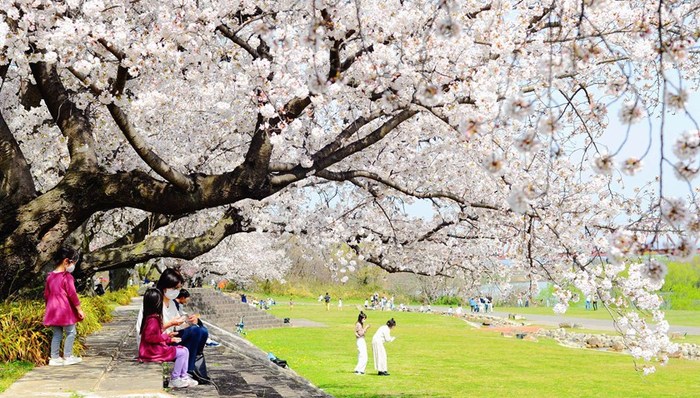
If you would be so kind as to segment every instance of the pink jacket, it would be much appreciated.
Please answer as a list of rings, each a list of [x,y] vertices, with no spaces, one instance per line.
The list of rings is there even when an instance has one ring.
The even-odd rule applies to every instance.
[[[175,359],[176,353],[176,347],[167,345],[171,340],[170,336],[166,333],[162,333],[161,323],[157,315],[155,314],[149,316],[144,320],[145,324],[139,347],[139,359],[146,362],[156,362],[171,361]]]
[[[66,326],[75,324],[80,320],[78,316],[76,308],[80,305],[80,301],[76,292],[73,276],[68,272],[51,272],[47,277],[45,285],[44,296],[46,303],[46,308],[43,323],[47,326]]]

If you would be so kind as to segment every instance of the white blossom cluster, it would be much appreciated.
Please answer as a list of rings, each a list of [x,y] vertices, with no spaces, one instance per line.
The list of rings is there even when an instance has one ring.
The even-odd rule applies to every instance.
[[[27,157],[39,191],[48,191],[63,177],[70,160],[63,135],[44,106],[27,109],[17,104],[35,82],[30,65],[39,61],[54,65],[74,104],[90,116],[98,160],[106,173],[138,169],[154,175],[114,123],[106,105],[117,104],[143,139],[168,165],[184,173],[218,174],[231,171],[243,162],[255,131],[270,129],[271,164],[285,166],[269,171],[270,182],[288,166],[303,169],[303,177],[265,199],[236,202],[254,232],[237,234],[197,260],[191,274],[205,266],[236,279],[281,278],[290,265],[274,238],[294,236],[316,250],[342,247],[327,264],[339,281],[368,261],[395,272],[407,271],[498,283],[523,274],[533,283],[546,279],[558,285],[556,311],[562,313],[575,298],[567,286],[600,296],[601,305],[618,308],[626,314],[618,319],[634,355],[649,361],[671,351],[662,317],[649,323],[631,308],[657,311],[665,267],[654,260],[636,261],[651,240],[638,225],[670,229],[676,257],[687,258],[696,251],[700,231],[697,201],[658,197],[652,210],[610,191],[611,180],[620,174],[634,175],[642,169],[646,154],[622,159],[597,143],[613,116],[631,128],[656,114],[661,103],[680,113],[685,112],[689,89],[669,87],[663,67],[676,69],[684,81],[697,81],[699,58],[692,39],[700,22],[694,2],[665,2],[659,14],[659,3],[559,0],[549,3],[510,1],[411,1],[177,0],[149,1],[105,0],[0,0],[0,66],[10,64],[0,95],[1,112]],[[97,230],[91,249],[111,243],[145,216],[138,209],[115,209],[92,216]],[[690,181],[699,174],[700,132],[691,129],[672,145],[677,177]],[[152,234],[194,237],[212,227],[224,209],[203,209]],[[382,139],[321,168],[318,153],[331,144],[347,150],[383,133]],[[111,93],[120,66],[128,74],[123,93]],[[388,124],[409,111],[412,115],[389,129]],[[347,129],[358,119],[367,123],[349,134]],[[308,100],[297,116],[289,114],[302,100]],[[623,103],[617,115],[609,111],[609,103]]]

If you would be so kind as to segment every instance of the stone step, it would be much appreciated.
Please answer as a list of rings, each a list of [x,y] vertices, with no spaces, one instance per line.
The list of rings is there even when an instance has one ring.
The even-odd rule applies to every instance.
[[[242,316],[246,318],[269,318],[273,315],[250,312],[225,311],[209,311],[205,309],[199,309],[201,310],[196,312],[203,316],[207,315],[210,316],[222,317],[235,318],[239,318]]]
[[[206,319],[215,320],[218,322],[237,323],[241,322],[241,317],[237,316],[233,317],[214,316],[206,314],[202,314],[202,319]],[[243,323],[252,323],[270,321],[277,321],[281,322],[283,321],[275,318],[263,317],[243,317]]]
[[[288,324],[284,324],[282,320],[273,316],[262,310],[248,304],[240,302],[237,297],[232,297],[210,289],[190,289],[192,297],[190,301],[190,307],[200,313],[203,319],[214,323],[227,330],[235,331],[242,316],[245,329],[248,330],[290,326]]]
[[[191,302],[190,305],[198,308],[212,312],[233,312],[231,311],[246,313],[257,313],[266,312],[255,308],[245,307],[241,307],[225,305],[214,305],[214,306],[203,303],[199,303]]]

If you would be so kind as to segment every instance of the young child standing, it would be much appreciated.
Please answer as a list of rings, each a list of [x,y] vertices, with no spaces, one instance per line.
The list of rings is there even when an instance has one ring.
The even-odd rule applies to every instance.
[[[53,333],[49,366],[71,365],[81,362],[81,358],[72,356],[73,346],[76,334],[76,323],[84,318],[84,313],[81,308],[80,301],[76,291],[74,279],[71,274],[75,268],[79,255],[75,250],[63,247],[53,256],[57,267],[47,277],[45,285],[44,296],[46,303],[46,308],[43,321],[44,325],[52,327]],[[60,344],[65,332],[66,337],[63,348],[64,358],[59,357]]]
[[[146,291],[143,298],[143,320],[141,324],[141,338],[139,348],[139,359],[148,362],[175,361],[171,375],[171,379],[169,383],[169,388],[184,388],[198,385],[198,382],[190,378],[187,372],[188,368],[189,352],[187,347],[167,345],[171,343],[177,343],[181,339],[173,337],[177,332],[163,333],[163,298],[161,293],[158,289],[152,288]]]

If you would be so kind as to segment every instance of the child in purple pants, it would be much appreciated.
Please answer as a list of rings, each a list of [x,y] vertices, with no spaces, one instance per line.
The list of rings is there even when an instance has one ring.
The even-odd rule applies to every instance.
[[[198,385],[197,381],[190,378],[187,372],[188,368],[189,351],[186,347],[167,345],[170,343],[177,343],[179,339],[171,336],[173,334],[163,333],[162,328],[163,324],[162,319],[162,312],[163,300],[161,292],[156,289],[148,289],[144,295],[143,302],[143,321],[141,327],[141,339],[139,349],[139,359],[143,361],[150,362],[175,361],[169,385],[170,388],[184,388]]]

